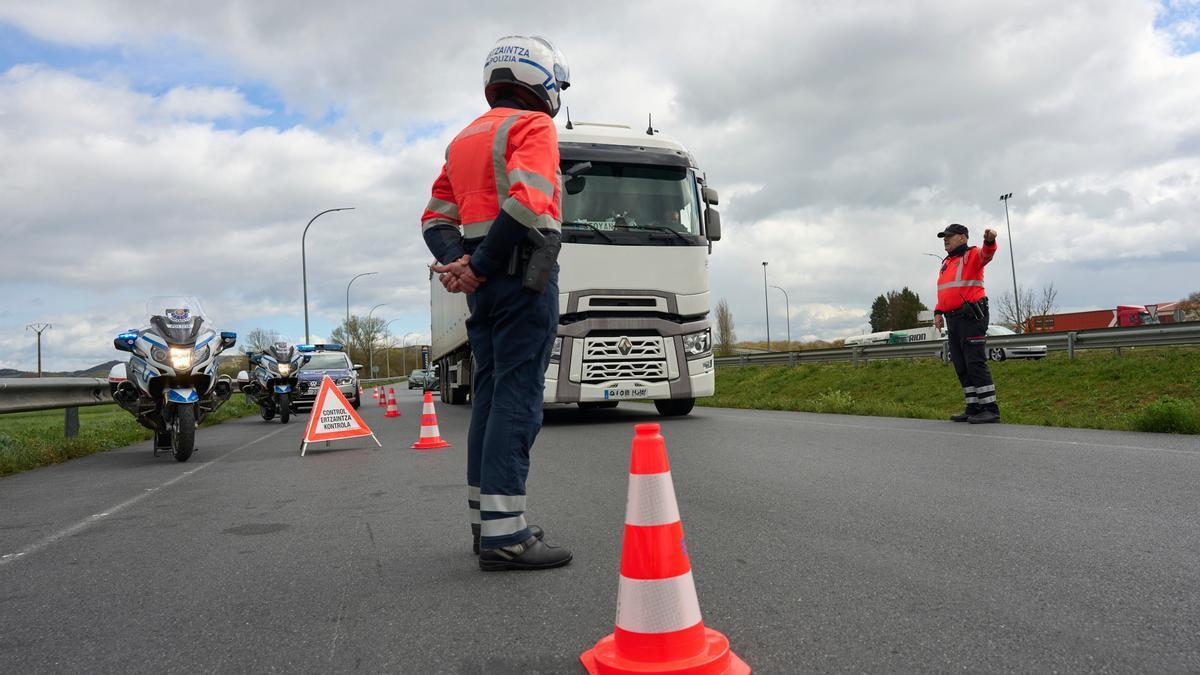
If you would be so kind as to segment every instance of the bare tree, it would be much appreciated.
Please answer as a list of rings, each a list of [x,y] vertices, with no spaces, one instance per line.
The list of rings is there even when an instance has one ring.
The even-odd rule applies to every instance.
[[[374,347],[377,341],[383,334],[386,322],[382,318],[376,317],[365,318],[353,314],[349,320],[333,330],[330,337],[333,341],[343,343],[353,363],[367,364],[370,360],[370,349]]]
[[[717,335],[718,353],[723,356],[727,356],[732,354],[734,346],[737,340],[732,313],[725,299],[722,298],[718,303],[716,309],[717,321]]]
[[[1018,314],[1013,294],[1007,291],[999,297],[995,307],[996,312],[995,316],[999,318],[999,323],[1006,326],[1019,333],[1025,332],[1029,317],[1053,314],[1057,309],[1057,290],[1052,282],[1042,287],[1038,293],[1031,289],[1021,287],[1017,289],[1020,300],[1020,313]]]
[[[241,345],[241,349],[244,353],[261,352],[273,344],[275,333],[262,328],[254,328],[243,336],[239,336],[238,340]]]

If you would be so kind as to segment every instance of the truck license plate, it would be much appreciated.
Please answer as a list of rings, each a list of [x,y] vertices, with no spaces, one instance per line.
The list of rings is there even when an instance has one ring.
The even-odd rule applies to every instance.
[[[617,400],[646,398],[648,395],[648,388],[644,387],[619,387],[611,387],[604,390],[604,396],[605,400]]]

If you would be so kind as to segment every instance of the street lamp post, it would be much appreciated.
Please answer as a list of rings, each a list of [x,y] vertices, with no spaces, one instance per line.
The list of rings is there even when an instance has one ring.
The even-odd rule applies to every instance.
[[[763,269],[764,291],[764,303],[766,323],[766,347],[768,354],[770,351],[770,337],[769,314],[768,289],[767,280],[767,268],[768,262],[764,261],[762,263]]]
[[[1008,240],[1008,247],[1010,254],[1010,263],[1012,268],[1014,301],[1017,322],[1020,332],[1024,332],[1019,303],[1019,290],[1017,283],[1015,272],[1015,257],[1013,246],[1011,231],[1011,225],[1009,217],[1008,201],[1012,198],[1013,193],[1008,193],[1000,196],[1000,200],[1004,202],[1006,217],[1006,221]]]
[[[414,331],[407,334],[403,337],[401,342],[402,354],[402,373],[408,373],[407,362],[407,346],[408,338],[413,335],[421,335]]]
[[[303,295],[305,334],[305,345],[310,342],[308,307],[307,302],[306,252],[306,235],[313,222],[323,214],[338,211],[351,210],[355,207],[341,207],[343,208],[328,209],[317,214],[308,222],[302,234],[302,273]]]
[[[41,338],[43,332],[53,327],[50,323],[39,323],[27,325],[25,330],[32,330],[36,333],[37,339],[37,374],[40,379],[42,376],[42,361]]]
[[[374,377],[373,362],[374,331],[371,330],[367,340],[368,358],[368,370],[372,378]],[[380,307],[387,305],[389,303],[380,303],[371,308],[368,314],[366,328],[369,328],[369,322],[374,311]]]
[[[362,273],[355,276],[351,279],[347,286],[346,295],[346,323],[348,327],[350,315],[349,313],[350,301],[350,286],[359,278],[365,276],[377,274],[377,272],[369,272],[365,273]]]
[[[787,292],[782,288],[774,285],[771,287],[779,290],[785,295],[785,308],[787,324],[787,346],[786,350],[791,350],[790,327],[790,303]]]
[[[390,378],[390,349],[395,345],[390,345],[385,347],[385,378]],[[387,334],[388,326],[389,326],[400,318],[390,320],[386,323],[382,332],[385,337]]]

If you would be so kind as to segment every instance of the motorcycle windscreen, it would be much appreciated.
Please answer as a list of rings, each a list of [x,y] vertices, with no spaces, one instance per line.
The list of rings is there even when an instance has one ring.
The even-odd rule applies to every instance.
[[[146,305],[147,320],[156,332],[172,344],[184,345],[194,343],[203,325],[209,323],[207,315],[198,299],[192,296],[156,296],[149,299]]]

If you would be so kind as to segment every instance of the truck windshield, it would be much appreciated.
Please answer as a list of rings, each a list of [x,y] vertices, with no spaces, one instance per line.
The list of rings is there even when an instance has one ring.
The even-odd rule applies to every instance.
[[[699,206],[694,175],[688,168],[679,167],[593,162],[592,167],[566,181],[563,205],[563,238],[569,242],[626,245],[702,245],[707,242],[700,236]]]

